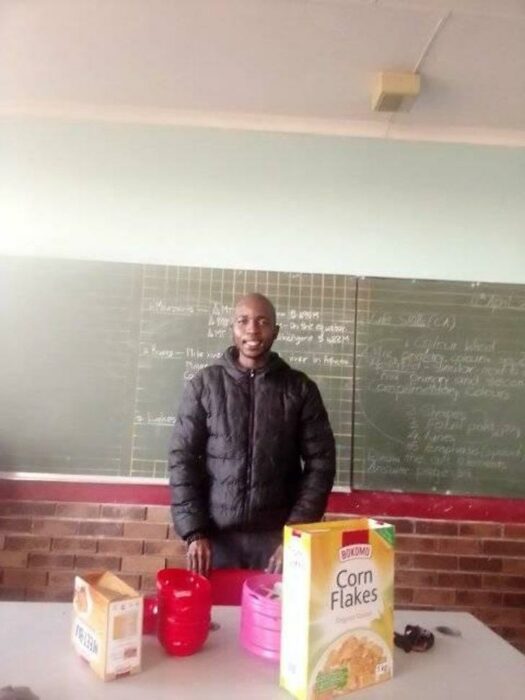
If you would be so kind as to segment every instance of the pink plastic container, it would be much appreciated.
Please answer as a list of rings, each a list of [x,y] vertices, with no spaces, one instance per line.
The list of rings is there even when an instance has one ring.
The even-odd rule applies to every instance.
[[[274,592],[274,586],[282,580],[281,576],[277,574],[261,574],[248,578],[244,584],[241,607],[241,621],[240,640],[243,647],[252,653],[270,660],[278,661],[280,656],[281,608],[281,602],[280,595]]]
[[[254,627],[258,627],[258,628],[280,632],[281,628],[281,619],[280,614],[278,617],[274,615],[269,615],[253,610],[247,609],[244,614],[244,623]]]
[[[270,630],[263,628],[252,626],[246,625],[241,627],[241,634],[246,642],[247,641],[261,647],[279,652],[280,648],[280,630]]]
[[[242,606],[248,609],[258,611],[264,614],[281,617],[281,600],[280,595],[274,593],[274,587],[282,582],[282,576],[279,574],[267,574],[263,573],[252,576],[246,579],[243,588]]]
[[[274,662],[278,663],[280,658],[280,650],[271,649],[267,649],[256,644],[250,639],[243,638],[241,634],[241,643],[245,650],[253,654],[268,660]]]

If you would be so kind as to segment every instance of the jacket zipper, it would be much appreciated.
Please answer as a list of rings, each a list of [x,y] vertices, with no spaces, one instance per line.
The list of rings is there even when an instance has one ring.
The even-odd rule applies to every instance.
[[[247,520],[251,490],[251,479],[252,469],[253,447],[254,417],[255,392],[254,390],[255,370],[251,369],[249,373],[249,414],[248,437],[247,463],[246,476],[246,496],[244,502],[244,519]]]

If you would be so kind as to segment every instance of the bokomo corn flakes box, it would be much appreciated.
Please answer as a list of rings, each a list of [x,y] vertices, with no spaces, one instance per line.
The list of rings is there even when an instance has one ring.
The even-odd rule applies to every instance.
[[[141,661],[142,623],[143,599],[136,591],[110,572],[88,574],[83,577],[77,576],[75,580],[75,590],[73,603],[74,611],[72,631],[72,641],[77,652],[88,661],[93,670],[104,680],[111,680],[120,675],[140,672]]]
[[[393,671],[393,625],[394,527],[365,517],[352,519],[285,527],[284,543],[283,597],[280,684],[299,700],[333,700],[346,697],[352,691],[391,678]]]

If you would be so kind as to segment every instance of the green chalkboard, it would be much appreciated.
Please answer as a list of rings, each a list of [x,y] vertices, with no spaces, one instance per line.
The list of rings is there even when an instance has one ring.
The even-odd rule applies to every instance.
[[[523,497],[525,493],[525,288],[520,286],[408,280],[363,279],[358,282],[356,341],[356,406],[354,428],[353,484],[356,488]]]
[[[136,389],[135,382],[140,324],[139,309],[141,294],[139,279],[133,266],[107,263],[3,258],[0,262],[0,319],[2,330],[2,345],[0,353],[0,471],[38,472],[64,474],[124,475],[128,473],[131,451],[130,438]]]
[[[43,259],[5,258],[0,260],[0,316],[4,338],[0,363],[0,471],[118,477],[165,478],[168,439],[184,383],[202,367],[213,362],[230,343],[230,319],[235,299],[254,289],[268,295],[276,305],[281,332],[275,349],[295,367],[308,373],[318,383],[330,415],[338,446],[337,485],[349,489],[350,471],[356,278],[339,275],[306,274]]]
[[[268,295],[276,305],[281,333],[275,349],[295,367],[308,373],[320,386],[336,436],[338,464],[336,486],[343,488],[525,497],[525,286],[413,280],[358,279],[349,276],[23,258],[0,258],[0,319],[3,327],[0,355],[0,472],[165,480],[167,444],[183,386],[200,368],[213,362],[230,342],[230,318],[235,299],[253,289]]]

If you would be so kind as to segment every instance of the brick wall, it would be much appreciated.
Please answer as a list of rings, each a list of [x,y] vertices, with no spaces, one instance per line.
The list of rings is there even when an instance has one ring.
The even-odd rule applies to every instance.
[[[155,571],[166,566],[185,566],[184,545],[174,535],[169,522],[169,509],[165,506],[114,505],[67,502],[5,500],[0,502],[0,600],[72,600],[73,575],[78,572],[107,569],[116,573],[137,589],[147,593],[154,590]],[[486,522],[464,522],[386,517],[396,526],[396,605],[402,608],[470,611],[525,654],[525,524]]]

